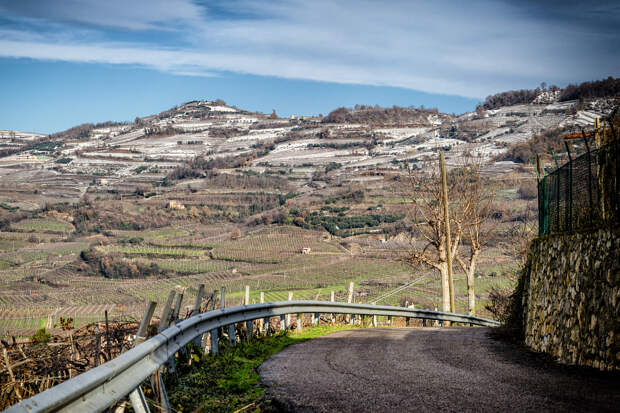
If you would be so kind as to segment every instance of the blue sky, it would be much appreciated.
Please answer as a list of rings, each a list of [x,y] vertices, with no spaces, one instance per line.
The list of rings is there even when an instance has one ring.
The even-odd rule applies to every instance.
[[[269,1],[263,0],[194,1],[190,0],[80,0],[50,1],[32,0],[0,1],[0,128],[51,133],[84,122],[131,119],[160,111],[189,100],[221,98],[241,108],[266,112],[274,109],[281,115],[327,113],[336,107],[369,104],[437,107],[442,111],[459,113],[473,109],[485,96],[504,90],[535,87],[542,83],[562,85],[620,75],[620,3],[611,1],[523,0],[418,1],[314,0]]]

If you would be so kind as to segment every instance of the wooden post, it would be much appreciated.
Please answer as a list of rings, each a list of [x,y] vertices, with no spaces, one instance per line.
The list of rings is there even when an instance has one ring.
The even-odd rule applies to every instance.
[[[347,299],[347,303],[352,303],[353,294],[354,288],[354,284],[351,280],[351,282],[349,282]],[[348,316],[349,324],[354,324],[354,315],[350,315]]]
[[[111,345],[109,337],[109,327],[108,312],[109,311],[105,310],[105,325],[106,343],[106,347],[107,359],[111,361]]]
[[[442,193],[442,200],[444,212],[445,236],[445,243],[447,264],[448,280],[449,293],[450,311],[454,313],[455,311],[455,307],[453,285],[452,262],[451,239],[449,212],[449,204],[447,188],[447,177],[444,153],[439,151],[441,175]]]
[[[253,320],[247,320],[246,323],[247,341],[248,341],[252,338],[253,334]]]
[[[264,319],[259,319],[258,322],[259,323],[258,326],[260,332],[266,333]],[[260,292],[260,302],[261,304],[264,303],[264,292]]]
[[[287,314],[286,317],[286,326],[289,326],[291,323],[291,318],[290,314]],[[292,301],[293,297],[293,292],[289,292],[288,295],[288,301]]]
[[[298,313],[297,316],[297,332],[302,332],[303,326],[303,313]]]
[[[146,310],[139,326],[133,346],[135,347],[145,341],[148,333],[148,328],[156,307],[157,303],[152,301],[147,304]]]
[[[245,287],[245,300],[244,304],[247,305],[251,304],[250,303],[250,287],[251,286],[247,285]]]
[[[330,300],[331,302],[335,302],[335,292],[333,291],[331,291],[330,296]],[[336,321],[336,317],[334,313],[332,313],[331,318],[332,319],[332,323],[335,323]]]
[[[222,286],[220,291],[220,307],[221,309],[226,308],[226,295],[225,297],[226,292],[226,288],[223,286]]]
[[[178,320],[181,308],[183,298],[184,294],[183,292],[179,292],[176,298],[174,309],[171,319],[171,324],[175,323]]]
[[[202,300],[204,293],[204,284],[199,284],[195,302],[194,307],[191,314],[192,316],[200,313]]]
[[[170,324],[172,305],[176,293],[173,289],[170,293],[163,309],[158,328],[158,332],[161,332],[167,328]]]
[[[194,307],[191,314],[193,316],[198,314],[201,312],[201,308],[202,300],[204,293],[204,284],[199,284],[195,302]],[[202,335],[198,335],[193,341],[194,345],[197,347],[201,345],[203,339]]]

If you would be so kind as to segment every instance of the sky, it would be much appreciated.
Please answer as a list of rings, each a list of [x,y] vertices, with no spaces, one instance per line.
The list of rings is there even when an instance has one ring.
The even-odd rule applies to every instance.
[[[620,1],[525,0],[404,1],[328,0],[238,0],[216,1],[178,0],[0,0],[0,129],[52,133],[84,122],[121,121],[156,113],[187,101],[220,99],[244,109],[269,113],[275,109],[280,116],[326,114],[338,107],[359,104],[437,107],[442,112],[462,113],[471,110],[488,95],[507,90],[538,87],[542,82],[559,86],[620,75]]]

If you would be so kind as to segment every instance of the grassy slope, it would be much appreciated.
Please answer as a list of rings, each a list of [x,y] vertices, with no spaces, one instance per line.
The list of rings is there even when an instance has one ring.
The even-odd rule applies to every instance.
[[[193,351],[187,356],[180,356],[177,360],[177,375],[168,375],[166,382],[171,407],[179,411],[193,411],[208,412],[235,411],[242,409],[255,412],[269,410],[269,402],[264,399],[264,390],[260,387],[257,369],[267,358],[288,346],[340,330],[350,329],[352,326],[320,326],[305,329],[300,333],[290,332],[258,337],[249,342],[240,343],[235,347],[221,346],[219,355],[215,357]],[[147,398],[151,396],[147,390]]]

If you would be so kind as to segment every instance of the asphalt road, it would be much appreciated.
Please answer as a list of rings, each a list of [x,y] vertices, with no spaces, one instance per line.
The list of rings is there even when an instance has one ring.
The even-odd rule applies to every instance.
[[[277,408],[284,411],[307,412],[411,412],[415,411],[538,412],[620,411],[620,374],[562,366],[510,344],[490,338],[488,328],[390,328],[386,329],[361,329],[339,332],[289,347],[268,359],[260,368],[261,381]]]

